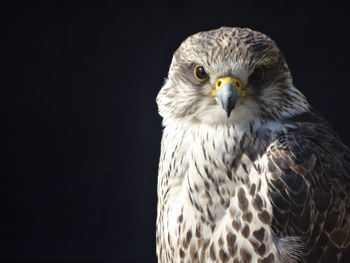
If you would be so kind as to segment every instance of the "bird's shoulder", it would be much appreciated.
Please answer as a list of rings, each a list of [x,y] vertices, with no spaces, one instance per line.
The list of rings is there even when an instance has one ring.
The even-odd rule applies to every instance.
[[[287,131],[282,133],[273,140],[267,148],[265,153],[267,160],[267,169],[273,180],[279,179],[284,174],[292,171],[297,175],[304,177],[315,172],[314,176],[320,177],[322,172],[324,179],[337,179],[341,180],[340,174],[335,174],[335,171],[343,173],[350,176],[350,149],[344,144],[328,122],[323,119],[315,110],[311,111],[292,119],[285,120],[288,127]]]

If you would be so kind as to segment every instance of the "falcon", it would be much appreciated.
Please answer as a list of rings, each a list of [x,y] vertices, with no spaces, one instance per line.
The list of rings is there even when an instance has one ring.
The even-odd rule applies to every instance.
[[[292,77],[284,57],[274,41],[265,35],[247,28],[221,28],[192,35],[183,42],[174,54],[167,78],[157,97],[159,112],[163,119],[163,130],[158,178],[158,196],[156,238],[158,263],[226,262],[243,263],[256,262],[261,263],[284,262],[350,262],[350,195],[350,150],[342,142],[330,125],[308,102],[305,97],[293,84]]]

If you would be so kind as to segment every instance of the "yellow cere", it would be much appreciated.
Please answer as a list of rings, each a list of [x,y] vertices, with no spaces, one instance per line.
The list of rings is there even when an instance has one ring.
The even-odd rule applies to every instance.
[[[232,83],[242,96],[247,96],[248,94],[248,92],[247,91],[243,89],[243,86],[241,82],[238,78],[224,77],[225,78],[221,78],[216,81],[215,89],[212,90],[209,95],[214,97],[218,91],[222,88],[223,84],[228,83]]]

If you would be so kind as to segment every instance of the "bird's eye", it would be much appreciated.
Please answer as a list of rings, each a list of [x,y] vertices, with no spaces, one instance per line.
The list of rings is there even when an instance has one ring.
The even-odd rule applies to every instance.
[[[261,83],[264,79],[264,68],[262,66],[258,66],[254,69],[253,73],[249,76],[249,81],[253,83]]]
[[[205,70],[203,66],[197,64],[194,69],[194,75],[197,81],[202,82],[203,82],[208,79],[209,76],[208,75]]]

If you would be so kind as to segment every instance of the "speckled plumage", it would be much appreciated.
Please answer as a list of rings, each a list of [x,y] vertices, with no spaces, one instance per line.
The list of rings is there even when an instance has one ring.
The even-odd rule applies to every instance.
[[[184,41],[174,55],[167,80],[156,99],[164,124],[158,179],[157,251],[158,262],[167,263],[174,262],[257,262],[261,263],[276,262],[350,262],[349,244],[350,240],[349,193],[350,151],[340,140],[330,126],[308,103],[300,91],[293,86],[290,72],[283,56],[274,42],[264,34],[244,28],[224,28],[195,34]],[[249,95],[239,100],[229,117],[215,99],[208,95],[213,88],[217,79],[225,76],[238,77]],[[202,84],[193,77],[193,67],[198,64],[203,65],[210,78]],[[252,83],[249,77],[257,66],[264,68],[265,76],[261,83]]]

